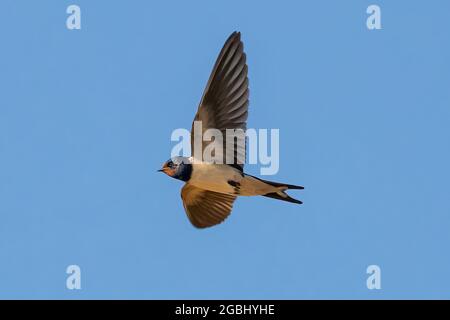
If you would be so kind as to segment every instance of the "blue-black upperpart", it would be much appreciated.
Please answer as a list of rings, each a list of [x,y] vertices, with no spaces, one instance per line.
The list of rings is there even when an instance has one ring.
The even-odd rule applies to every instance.
[[[193,168],[188,158],[182,157],[175,157],[165,162],[163,169],[159,170],[165,173],[171,177],[180,180],[184,181],[188,181],[191,177]]]
[[[183,162],[179,164],[176,172],[174,176],[172,177],[186,182],[191,178],[192,170],[192,164]]]

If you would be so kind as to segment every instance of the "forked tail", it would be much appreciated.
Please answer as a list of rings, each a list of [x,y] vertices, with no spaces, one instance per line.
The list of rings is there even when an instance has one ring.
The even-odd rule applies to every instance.
[[[305,188],[302,186],[287,184],[269,181],[254,177],[255,178],[279,189],[279,191],[277,192],[270,193],[263,195],[263,196],[276,199],[293,203],[302,204],[303,202],[294,198],[290,197],[285,191],[285,190],[294,189],[299,189],[301,190]]]

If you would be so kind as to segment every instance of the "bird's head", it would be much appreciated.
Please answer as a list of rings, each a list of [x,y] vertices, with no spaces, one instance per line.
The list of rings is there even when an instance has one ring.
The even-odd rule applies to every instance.
[[[187,158],[183,157],[175,157],[168,160],[163,164],[162,169],[157,171],[162,172],[171,177],[179,180],[188,181],[190,178],[192,170],[192,165]]]

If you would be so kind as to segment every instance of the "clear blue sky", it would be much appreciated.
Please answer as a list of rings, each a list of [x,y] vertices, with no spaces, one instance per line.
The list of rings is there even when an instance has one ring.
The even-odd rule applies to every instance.
[[[450,298],[450,186],[450,52],[448,19],[450,7],[449,1],[48,1],[9,1],[1,2],[0,21],[0,298]],[[241,31],[248,57],[251,98],[249,128],[280,128],[280,172],[270,180],[304,185],[306,190],[292,193],[305,202],[303,206],[262,198],[239,198],[227,223],[205,231],[192,228],[185,215],[180,198],[182,183],[155,172],[170,155],[172,129],[189,128],[214,61],[225,39],[234,30]],[[82,291],[67,291],[65,268],[72,263],[82,267]],[[366,28],[366,7],[374,2],[382,7],[382,30],[370,31]],[[66,7],[74,2],[82,9],[82,30],[66,30]],[[382,290],[366,289],[366,268],[375,263],[382,269]],[[249,166],[247,172],[258,175],[258,166]]]

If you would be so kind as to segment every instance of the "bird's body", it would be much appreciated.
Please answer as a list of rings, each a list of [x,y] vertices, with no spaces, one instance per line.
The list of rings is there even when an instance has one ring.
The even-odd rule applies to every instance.
[[[243,164],[239,161],[245,153],[245,146],[236,142],[233,148],[225,148],[219,155],[222,160],[230,157],[234,159],[233,163],[222,161],[218,162],[211,162],[191,157],[176,157],[165,162],[161,171],[174,178],[186,182],[181,192],[184,208],[192,224],[199,228],[210,227],[223,221],[231,212],[233,204],[237,196],[263,196],[285,201],[301,204],[301,201],[291,198],[285,191],[289,189],[303,189],[303,187],[264,180],[244,173]],[[246,122],[248,113],[249,95],[246,59],[239,33],[234,32],[227,40],[218,57],[207,85],[194,120],[202,122],[202,132],[194,132],[194,124],[191,133],[191,141],[192,155],[198,154],[194,149],[194,141],[198,136],[201,140],[206,129],[216,129],[223,133],[228,129],[246,129]],[[205,151],[206,145],[202,144],[200,151]]]
[[[240,172],[236,169],[228,165],[221,164],[203,163],[193,164],[191,179],[187,182],[196,187],[221,193],[231,194],[235,194],[235,187],[231,184],[227,182],[233,181],[239,184],[243,177]]]
[[[241,196],[250,196],[265,195],[267,194],[281,192],[287,189],[287,187],[276,187],[262,180],[246,174],[231,166],[225,164],[203,163],[194,163],[192,156],[191,158],[184,158],[186,167],[191,166],[191,174],[189,178],[186,182],[193,186],[203,189],[226,194]]]

